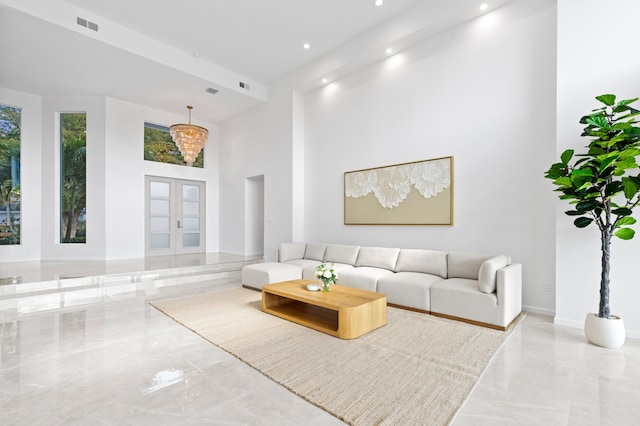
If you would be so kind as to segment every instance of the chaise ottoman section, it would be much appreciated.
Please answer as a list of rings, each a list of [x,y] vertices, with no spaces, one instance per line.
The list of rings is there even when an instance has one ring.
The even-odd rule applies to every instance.
[[[441,276],[415,272],[397,272],[397,273],[385,276],[379,278],[377,284],[377,291],[386,295],[388,304],[425,312],[431,312],[430,291],[431,285],[444,280]]]
[[[302,278],[302,271],[300,267],[286,263],[270,262],[265,262],[244,266],[242,270],[242,285],[261,290],[263,285],[273,283],[287,281]]]

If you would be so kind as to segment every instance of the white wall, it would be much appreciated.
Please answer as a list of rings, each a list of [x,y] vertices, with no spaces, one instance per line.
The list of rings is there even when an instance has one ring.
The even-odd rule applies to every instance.
[[[517,2],[398,54],[343,81],[339,81],[305,97],[305,236],[306,240],[371,245],[507,253],[523,266],[524,304],[537,312],[552,313],[554,306],[552,287],[545,293],[545,285],[554,283],[554,227],[551,189],[542,174],[554,153],[555,112],[555,8],[553,2],[533,2]],[[343,224],[343,172],[454,155],[454,226],[347,226]]]
[[[296,177],[292,168],[292,146],[294,138],[294,128],[292,121],[295,94],[285,88],[275,87],[269,97],[269,102],[222,124],[220,130],[221,147],[220,152],[220,251],[241,254],[250,254],[250,248],[245,247],[245,178],[263,175],[265,204],[264,253],[273,261],[277,244],[282,241],[290,241],[293,237],[293,208],[292,191],[293,181],[302,179],[301,175]]]
[[[555,155],[555,2],[551,0],[519,1],[358,72],[319,91],[304,94],[304,99],[284,81],[271,89],[268,103],[221,125],[221,250],[242,253],[244,237],[242,210],[244,178],[264,173],[266,210],[265,239],[265,252],[271,260],[278,242],[295,240],[438,249],[475,250],[509,254],[524,265],[524,303],[532,310],[552,315],[554,307],[554,197],[542,174]],[[347,226],[343,224],[343,173],[352,170],[448,156],[455,156],[455,223],[453,227]],[[304,234],[298,239],[297,227],[302,227]],[[302,191],[296,190],[302,178],[304,183]],[[300,168],[299,158],[304,158],[304,168]],[[304,144],[300,145],[300,133],[304,134]]]
[[[40,148],[41,134],[41,112],[42,106],[40,97],[16,91],[0,88],[0,104],[21,108],[21,224],[21,246],[0,246],[0,262],[10,262],[24,260],[36,260],[40,258],[41,246],[41,198],[42,194],[40,184],[41,152]]]
[[[210,136],[205,149],[205,166],[203,169],[143,161],[144,121],[168,126],[183,121],[185,117],[115,99],[102,97],[40,97],[23,93],[0,89],[0,102],[23,108],[22,143],[22,191],[23,237],[21,246],[0,246],[0,261],[45,260],[99,260],[141,258],[145,256],[144,225],[145,216],[144,175],[150,175],[201,181],[206,182],[206,248],[208,252],[218,252],[218,201],[219,133],[217,125],[194,119],[194,123],[208,128]],[[59,112],[87,112],[87,244],[59,244],[59,132],[57,122]]]
[[[636,0],[612,0],[605,3],[595,0],[558,0],[558,97],[557,156],[566,149],[584,147],[588,141],[579,136],[583,126],[578,123],[579,118],[599,106],[593,97],[606,93],[614,93],[623,100],[640,96],[640,80],[637,75],[640,68],[640,57],[635,53],[637,49],[629,39],[632,29],[636,28],[640,5]],[[557,284],[556,323],[578,327],[582,327],[586,312],[597,312],[599,296],[600,250],[599,232],[595,226],[580,230],[574,227],[571,219],[563,215],[568,205],[558,200],[556,204],[557,228]],[[628,336],[640,338],[640,290],[636,268],[637,260],[640,249],[640,236],[626,242],[615,238],[612,244],[611,267],[611,312],[624,318]]]

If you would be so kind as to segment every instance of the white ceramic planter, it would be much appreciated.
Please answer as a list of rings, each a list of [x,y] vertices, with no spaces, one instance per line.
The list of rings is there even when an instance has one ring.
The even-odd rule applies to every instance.
[[[610,319],[600,318],[597,314],[591,313],[587,313],[585,321],[585,335],[590,343],[607,348],[615,349],[620,347],[624,344],[625,338],[625,329],[623,319],[612,315]]]

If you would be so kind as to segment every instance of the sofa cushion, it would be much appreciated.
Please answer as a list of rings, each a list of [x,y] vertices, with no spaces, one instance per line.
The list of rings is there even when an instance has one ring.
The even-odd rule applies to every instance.
[[[377,289],[377,282],[380,277],[395,274],[391,271],[386,269],[370,267],[357,267],[353,268],[349,268],[342,270],[337,273],[338,277],[337,284],[375,292]]]
[[[310,267],[314,268],[320,264],[321,262],[316,260],[306,259],[296,259],[285,262],[285,263],[290,265],[294,265],[298,267],[302,270],[303,270],[308,267]]]
[[[383,276],[378,278],[377,287],[377,291],[386,295],[388,303],[394,304],[424,311],[430,311],[430,288],[432,284],[443,280],[440,276],[416,272],[398,272],[393,274]]]
[[[358,253],[360,248],[359,246],[345,245],[333,244],[329,244],[326,249],[324,261],[327,263],[340,263],[344,264],[355,265],[357,260]]]
[[[365,266],[386,269],[392,271],[394,270],[400,249],[396,248],[365,247],[361,247],[358,253],[357,261],[355,266],[360,267]]]
[[[510,264],[510,260],[509,256],[503,255],[497,255],[483,262],[480,268],[478,278],[480,291],[484,293],[492,293],[496,291],[497,279],[497,271],[502,268]]]
[[[307,243],[304,255],[304,259],[308,259],[315,260],[322,262],[324,258],[327,245],[325,244],[317,244]]]
[[[300,259],[304,258],[306,243],[281,243],[278,250],[278,262],[286,262],[295,259]]]
[[[495,255],[483,253],[471,252],[452,251],[448,253],[448,257],[447,261],[448,265],[448,278],[461,278],[478,280],[480,268],[483,262]]]
[[[439,276],[443,278],[447,278],[447,252],[417,249],[401,249],[399,253],[397,262],[395,268],[395,272],[419,272],[427,274],[431,274]]]
[[[312,261],[316,264],[310,264],[304,267],[302,273],[302,278],[308,280],[319,280],[319,278],[315,276],[315,268],[322,262]],[[338,277],[339,278],[341,271],[348,269],[354,269],[353,265],[337,263],[328,263],[334,270]]]

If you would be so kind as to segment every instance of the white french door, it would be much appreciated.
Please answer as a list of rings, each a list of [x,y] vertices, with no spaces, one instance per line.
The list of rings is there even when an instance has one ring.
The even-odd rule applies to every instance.
[[[146,206],[146,219],[145,223],[146,231],[146,256],[185,254],[190,253],[205,253],[205,183],[201,182],[150,176],[146,176],[145,182]]]

